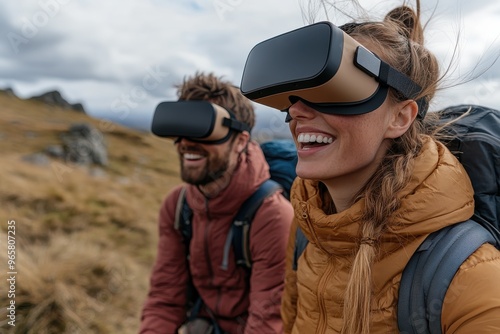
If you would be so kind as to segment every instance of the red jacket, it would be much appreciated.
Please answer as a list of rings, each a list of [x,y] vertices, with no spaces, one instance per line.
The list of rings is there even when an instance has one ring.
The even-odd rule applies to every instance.
[[[250,228],[250,249],[253,262],[249,287],[247,282],[245,269],[236,265],[232,249],[229,258],[229,265],[226,270],[221,267],[226,239],[234,217],[243,201],[253,193],[261,183],[270,177],[269,168],[257,143],[249,143],[248,154],[243,154],[228,187],[215,198],[206,199],[196,186],[187,185],[186,199],[193,212],[193,234],[190,247],[189,270],[186,261],[186,253],[180,231],[176,230],[173,225],[176,205],[181,186],[177,187],[168,195],[161,208],[159,222],[159,241],[157,259],[152,272],[149,294],[143,309],[140,333],[175,333],[187,318],[185,312],[187,284],[191,273],[193,283],[206,305],[213,313],[222,329],[230,333],[282,333],[282,322],[280,316],[281,297],[284,279],[286,246],[293,215],[293,210],[290,203],[277,192],[265,200],[257,212]]]

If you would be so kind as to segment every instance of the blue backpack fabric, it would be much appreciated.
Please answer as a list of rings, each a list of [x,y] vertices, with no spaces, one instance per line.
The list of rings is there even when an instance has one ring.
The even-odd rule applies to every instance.
[[[459,105],[440,110],[440,122],[445,123],[456,120],[448,132],[454,139],[445,144],[462,164],[467,172],[474,188],[475,210],[474,216],[470,220],[446,227],[429,235],[412,256],[402,275],[398,299],[398,326],[401,333],[437,334],[441,332],[441,314],[443,301],[449,286],[460,266],[468,257],[484,243],[490,243],[500,250],[500,209],[499,202],[500,176],[500,111],[489,108],[475,105]],[[300,227],[297,231],[293,268],[297,271],[297,262],[308,242]]]
[[[283,186],[283,194],[285,198],[290,199],[290,189],[296,176],[297,153],[295,143],[291,140],[286,140],[276,140],[265,142],[260,145],[270,169],[271,179],[274,180]]]

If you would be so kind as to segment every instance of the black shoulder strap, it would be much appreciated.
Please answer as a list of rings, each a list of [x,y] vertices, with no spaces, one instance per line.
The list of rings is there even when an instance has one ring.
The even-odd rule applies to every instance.
[[[484,243],[490,243],[498,246],[498,231],[496,236],[475,221],[469,220],[465,222],[446,227],[429,235],[413,255],[403,272],[399,289],[398,306],[398,325],[401,333],[441,333],[441,320],[442,304],[449,285],[460,266],[470,255]]]
[[[294,254],[292,267],[294,271],[296,271],[298,267],[298,260],[301,255],[306,247],[308,243],[308,240],[300,227],[301,226],[297,226],[295,242]]]
[[[249,232],[251,224],[256,212],[264,200],[266,198],[277,191],[277,190],[282,188],[280,184],[270,179],[260,185],[260,186],[242,205],[236,215],[229,233],[226,240],[221,267],[226,270],[228,266],[229,250],[230,246],[232,245],[237,265],[240,265],[251,269],[251,261],[249,239]]]
[[[269,179],[262,184],[242,205],[236,215],[226,240],[222,264],[223,269],[228,267],[228,258],[231,245],[235,254],[236,264],[251,268],[251,259],[249,245],[249,229],[256,212],[264,200],[264,199],[282,188],[280,184],[274,181]],[[192,210],[188,205],[185,196],[185,186],[180,192],[177,203],[175,217],[174,228],[180,231],[183,237],[186,248],[186,255],[189,259],[189,246],[192,236],[192,227],[191,223],[192,217]]]
[[[186,199],[186,187],[183,187],[180,192],[177,202],[175,215],[174,228],[180,231],[183,237],[183,240],[186,247],[186,256],[189,257],[190,246],[190,242],[192,237],[192,227],[191,223],[192,217],[192,210],[188,205]]]

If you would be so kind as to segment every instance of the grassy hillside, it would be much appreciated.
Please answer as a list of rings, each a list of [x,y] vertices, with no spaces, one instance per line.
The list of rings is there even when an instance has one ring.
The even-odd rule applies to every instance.
[[[1,209],[0,232],[0,293],[0,333],[137,333],[141,308],[147,293],[149,273],[156,253],[158,211],[161,201],[169,190],[178,183],[178,162],[172,142],[88,117],[84,114],[48,106],[39,102],[23,100],[0,93],[0,205]],[[105,167],[81,167],[50,158],[42,163],[36,164],[26,161],[26,157],[44,150],[48,145],[61,145],[60,137],[73,123],[92,123],[103,132],[108,149],[109,165]],[[13,286],[7,283],[8,273],[7,233],[11,225],[15,225],[15,298],[8,297]],[[14,300],[16,308],[15,328],[8,324],[7,306]]]

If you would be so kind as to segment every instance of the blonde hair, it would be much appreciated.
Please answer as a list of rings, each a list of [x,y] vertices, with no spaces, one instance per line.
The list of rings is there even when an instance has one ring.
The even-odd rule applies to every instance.
[[[255,123],[255,119],[254,108],[250,100],[244,97],[238,88],[228,81],[211,73],[206,74],[202,72],[196,72],[194,76],[185,78],[182,84],[177,86],[177,93],[179,100],[205,100],[210,101],[223,107],[234,114],[236,119],[248,125],[252,129]]]
[[[400,200],[397,195],[408,183],[413,170],[414,159],[419,153],[422,147],[422,136],[426,127],[423,120],[414,122],[405,134],[394,140],[377,171],[355,197],[354,201],[364,198],[366,204],[362,219],[363,220],[360,245],[353,262],[344,300],[344,324],[341,334],[370,334],[370,314],[372,294],[372,282],[366,279],[372,277],[371,267],[377,255],[377,241],[386,227],[387,220],[400,206]],[[423,29],[420,23],[419,2],[417,0],[417,12],[405,5],[394,9],[388,13],[382,22],[369,22],[358,24],[350,24],[346,32],[352,37],[367,41],[376,48],[374,52],[392,66],[409,77],[423,88],[419,98],[423,98],[428,103],[435,94],[439,77],[439,68],[436,58],[424,46]],[[390,89],[390,99],[395,102],[406,100],[396,92]],[[429,114],[426,118],[426,122],[435,117]]]

